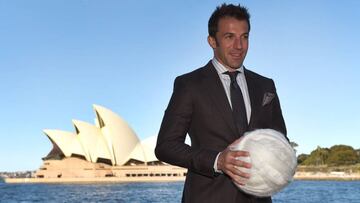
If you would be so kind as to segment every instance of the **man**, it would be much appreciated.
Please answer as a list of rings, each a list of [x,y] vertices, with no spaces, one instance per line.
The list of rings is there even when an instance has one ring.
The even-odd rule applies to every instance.
[[[245,68],[243,64],[248,48],[248,40],[250,28],[249,15],[247,9],[241,6],[223,4],[215,10],[209,20],[208,28],[209,32],[208,41],[214,52],[214,58],[205,66],[187,74],[177,77],[174,83],[173,93],[165,113],[159,133],[155,152],[158,159],[171,164],[187,168],[188,170],[183,193],[182,202],[220,202],[224,203],[239,202],[244,203],[271,202],[271,197],[259,198],[246,194],[236,187],[233,183],[244,184],[250,174],[243,172],[241,168],[251,168],[251,164],[236,159],[236,157],[249,156],[247,151],[231,151],[229,145],[239,138],[247,131],[262,128],[271,128],[279,131],[286,135],[286,130],[274,84],[272,80],[259,75]],[[187,133],[191,139],[191,147],[184,143]]]

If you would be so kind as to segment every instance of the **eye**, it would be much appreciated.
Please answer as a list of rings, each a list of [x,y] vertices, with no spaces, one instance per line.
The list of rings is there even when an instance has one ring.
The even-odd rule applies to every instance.
[[[249,34],[245,34],[241,37],[244,39],[248,39],[249,38]]]
[[[226,36],[225,34],[225,39],[233,39],[234,36],[231,34],[227,34]]]

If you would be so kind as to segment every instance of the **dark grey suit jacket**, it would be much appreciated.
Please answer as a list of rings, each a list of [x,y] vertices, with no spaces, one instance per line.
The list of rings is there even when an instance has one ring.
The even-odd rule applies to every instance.
[[[229,203],[236,202],[246,203],[271,202],[271,198],[258,198],[245,194],[234,185],[229,177],[225,174],[219,174],[215,173],[213,167],[215,159],[218,153],[222,151],[230,144],[241,136],[237,131],[232,116],[232,111],[222,84],[215,68],[210,61],[207,65],[194,71],[176,78],[173,93],[165,113],[159,133],[155,152],[158,159],[167,163],[187,168],[188,171],[183,192],[183,202]],[[244,71],[248,87],[251,105],[251,115],[248,130],[267,128],[278,130],[286,135],[286,129],[275,87],[272,80],[245,69]],[[191,147],[184,143],[185,139],[187,132],[191,139]],[[274,96],[272,100],[264,103],[264,96],[269,94]]]

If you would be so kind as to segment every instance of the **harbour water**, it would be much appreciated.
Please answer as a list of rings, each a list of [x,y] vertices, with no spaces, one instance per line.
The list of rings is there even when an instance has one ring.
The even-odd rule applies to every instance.
[[[8,203],[17,202],[27,203],[28,202],[108,202],[141,203],[155,202],[164,203],[180,202],[183,184],[183,182],[173,182],[171,183],[141,183],[83,184],[10,184],[0,183],[0,202]],[[273,197],[273,203],[360,203],[360,181],[294,181],[285,189]]]

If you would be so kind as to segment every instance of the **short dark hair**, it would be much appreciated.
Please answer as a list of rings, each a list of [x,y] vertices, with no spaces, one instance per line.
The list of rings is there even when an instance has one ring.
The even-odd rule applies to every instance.
[[[215,36],[218,31],[218,24],[220,20],[221,19],[227,17],[232,17],[237,19],[238,20],[244,20],[248,23],[249,33],[250,31],[250,15],[247,8],[239,4],[237,5],[223,3],[220,7],[219,5],[212,14],[208,22],[208,30],[209,36],[210,36],[215,38]]]

